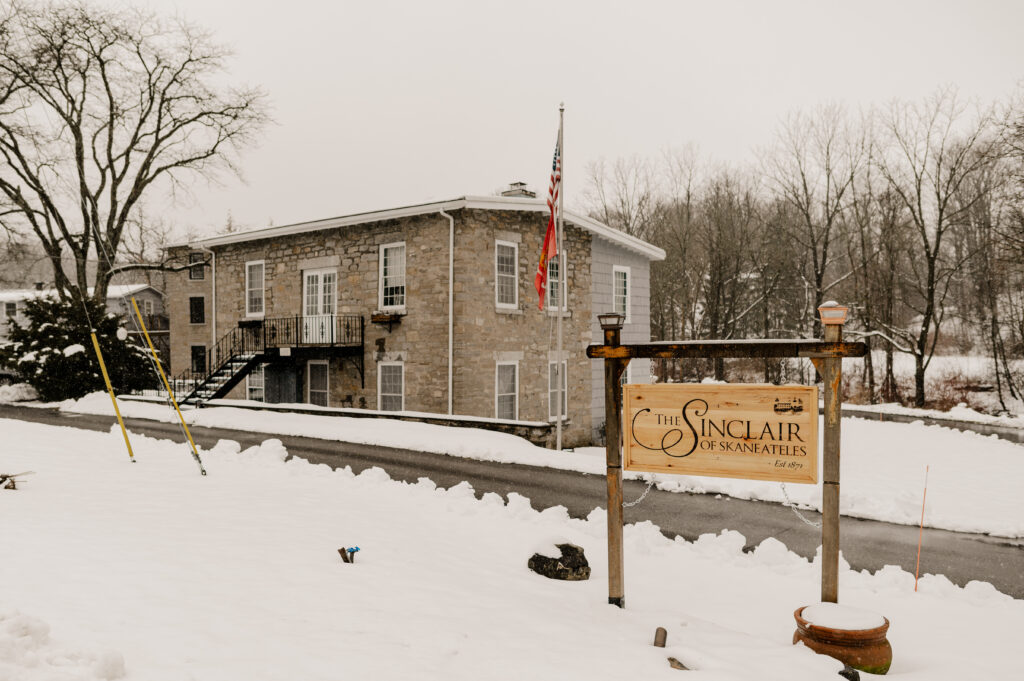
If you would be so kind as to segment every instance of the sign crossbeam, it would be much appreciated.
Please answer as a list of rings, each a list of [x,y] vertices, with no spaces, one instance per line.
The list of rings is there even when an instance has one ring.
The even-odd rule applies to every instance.
[[[859,357],[867,353],[867,345],[862,342],[827,342],[810,339],[792,340],[695,341],[667,342],[621,345],[590,345],[585,352],[590,359],[681,358],[771,358],[794,357],[808,358]]]

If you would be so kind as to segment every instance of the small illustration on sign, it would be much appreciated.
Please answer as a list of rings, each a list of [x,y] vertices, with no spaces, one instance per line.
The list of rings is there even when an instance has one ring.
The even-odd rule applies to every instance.
[[[801,413],[803,410],[803,403],[801,398],[796,398],[788,400],[780,400],[776,397],[774,407],[774,411],[779,414],[788,413]]]

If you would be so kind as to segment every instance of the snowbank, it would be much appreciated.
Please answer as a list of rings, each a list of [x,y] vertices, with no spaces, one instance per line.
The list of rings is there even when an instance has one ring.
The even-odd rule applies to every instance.
[[[882,423],[867,419],[843,418],[841,513],[848,516],[914,525],[919,524],[926,466],[930,467],[925,523],[929,527],[1015,538],[1024,537],[1024,496],[1019,493],[1020,480],[1024,480],[1024,447],[990,436],[916,423]],[[604,449],[586,448],[561,453],[538,447],[516,436],[471,428],[457,428],[399,421],[358,418],[281,413],[224,407],[213,407],[183,412],[190,424],[272,434],[293,435],[426,451],[481,460],[541,466],[604,475]],[[724,494],[738,498],[797,504],[801,508],[821,510],[821,485],[805,485],[691,476],[657,475],[657,486],[665,491]],[[178,418],[173,410],[162,404],[120,401],[123,415],[172,422]],[[110,399],[105,393],[95,393],[79,400],[62,403],[62,411],[114,415]],[[649,479],[649,475],[626,472],[626,479]]]
[[[536,512],[521,495],[476,497],[466,483],[444,491],[425,479],[413,485],[391,481],[380,468],[359,474],[290,459],[276,439],[243,451],[228,441],[202,453],[210,475],[201,478],[185,446],[135,435],[136,464],[128,463],[119,432],[101,433],[3,420],[5,438],[18,445],[5,452],[5,464],[37,471],[18,491],[0,491],[0,546],[13,547],[0,562],[0,583],[18,586],[0,591],[0,677],[32,681],[59,678],[161,681],[187,678],[264,680],[407,679],[678,679],[665,657],[677,657],[702,681],[757,679],[806,681],[836,678],[840,664],[791,643],[794,609],[817,600],[820,569],[772,538],[745,554],[743,537],[732,531],[694,541],[668,540],[650,522],[627,527],[625,535],[627,610],[606,605],[605,513],[596,509],[587,520],[570,520],[562,507]],[[1017,640],[1024,627],[1024,601],[1016,601],[979,582],[959,589],[943,577],[925,576],[914,594],[912,575],[890,566],[872,575],[840,567],[840,601],[890,618],[894,661],[889,677],[907,681],[962,681],[979,678],[1012,678],[1018,673]],[[594,572],[589,582],[550,582],[530,572],[525,564],[539,542],[568,541],[584,546]],[[354,565],[343,564],[335,550],[356,544],[362,548]],[[668,628],[668,648],[650,646],[656,626]]]
[[[26,401],[38,399],[38,395],[33,387],[26,383],[19,383],[10,385],[0,385],[0,403],[9,403]]]

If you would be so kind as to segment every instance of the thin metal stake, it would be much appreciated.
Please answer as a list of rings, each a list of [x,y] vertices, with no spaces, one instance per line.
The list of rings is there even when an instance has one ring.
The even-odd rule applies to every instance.
[[[158,369],[159,374],[168,393],[170,399],[180,420],[182,428],[186,436],[191,447],[193,456],[198,465],[203,476],[207,474],[197,450],[196,446],[178,405],[171,387],[167,379],[153,344],[149,335],[135,298],[132,296],[131,301],[133,306],[144,336],[151,351],[154,360]]]
[[[90,334],[95,352],[100,366],[102,375],[113,405],[114,410],[124,438],[130,459],[134,463],[135,461],[129,439],[123,419],[119,409],[111,383],[94,329],[90,329]]]

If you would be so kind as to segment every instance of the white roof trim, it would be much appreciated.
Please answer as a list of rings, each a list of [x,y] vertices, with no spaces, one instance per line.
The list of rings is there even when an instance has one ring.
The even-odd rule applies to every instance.
[[[466,196],[450,200],[428,203],[280,226],[270,227],[197,240],[193,245],[205,248],[329,229],[426,214],[463,209],[502,210],[548,212],[546,201],[522,197],[478,196]],[[595,235],[653,260],[665,260],[665,251],[644,241],[621,232],[588,217],[566,210],[565,217],[566,221],[589,231]]]

